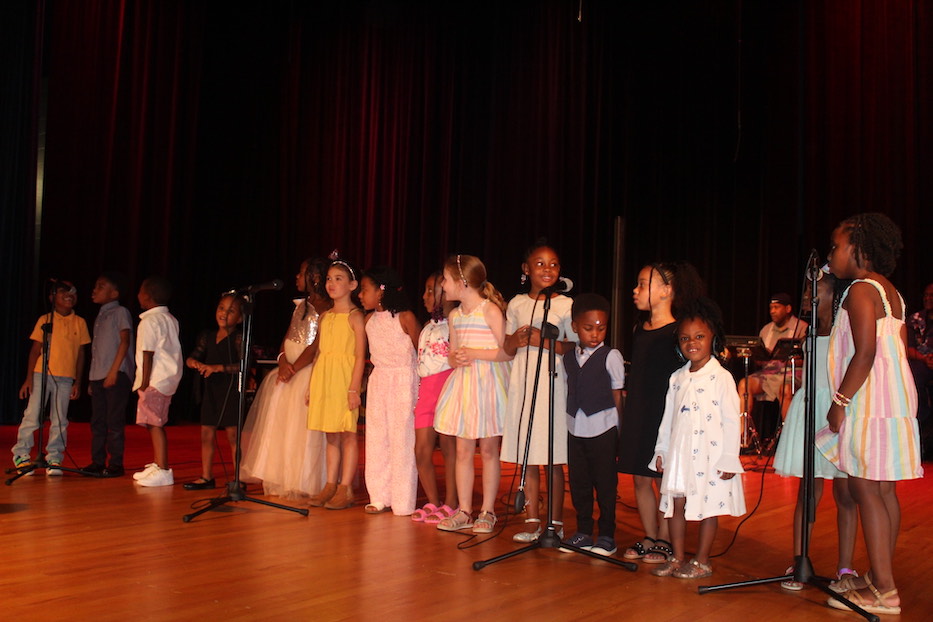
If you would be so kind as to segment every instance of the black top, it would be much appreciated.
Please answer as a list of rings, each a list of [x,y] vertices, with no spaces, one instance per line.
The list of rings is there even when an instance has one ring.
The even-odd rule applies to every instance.
[[[237,422],[239,394],[237,384],[237,372],[216,372],[204,379],[201,403],[201,425],[225,427],[235,426]],[[239,354],[242,337],[240,330],[236,330],[220,341],[216,341],[217,329],[207,329],[199,334],[196,347],[189,357],[209,365],[223,364],[229,368],[239,365]]]
[[[640,325],[635,329],[631,357],[631,363],[626,382],[627,395],[621,419],[618,468],[619,472],[660,478],[661,474],[648,469],[648,465],[653,457],[659,425],[662,419],[665,400],[671,374],[683,365],[675,351],[675,322],[654,330],[646,330]]]

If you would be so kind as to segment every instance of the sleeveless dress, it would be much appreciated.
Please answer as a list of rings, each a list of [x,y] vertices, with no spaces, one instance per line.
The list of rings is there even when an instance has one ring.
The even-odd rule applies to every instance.
[[[524,456],[528,425],[534,391],[534,378],[540,348],[529,345],[518,349],[512,362],[501,451],[501,461],[519,463]],[[528,465],[546,465],[548,461],[549,409],[548,397],[549,393],[549,355],[546,349],[542,355]],[[556,374],[554,392],[554,464],[567,464],[567,436],[566,401],[567,385],[562,356],[557,356],[555,362]],[[540,328],[543,317],[543,301],[534,299],[524,293],[510,300],[506,315],[506,334],[514,334],[517,329],[526,324]],[[576,341],[576,336],[571,327],[572,298],[561,295],[552,298],[547,322],[558,327],[558,341]]]
[[[417,361],[413,343],[402,327],[398,317],[387,311],[376,311],[367,319],[366,328],[373,368],[369,377],[366,392],[365,481],[372,505],[390,507],[396,516],[408,516],[414,511],[417,494],[417,473],[414,450],[415,443],[414,408],[418,386]]]
[[[676,321],[657,329],[645,331],[640,322],[634,333],[630,370],[626,379],[627,394],[620,422],[619,459],[617,468],[619,472],[650,477],[661,478],[660,474],[650,470],[647,466],[652,457],[663,413],[670,376],[683,365],[676,354],[674,337]]]
[[[435,428],[437,432],[466,439],[479,439],[502,435],[503,414],[505,410],[510,364],[506,362],[477,361],[470,365],[455,368],[442,388],[436,409]],[[450,313],[450,330],[455,332],[460,347],[480,349],[494,349],[500,347],[485,319],[482,308],[489,302],[485,300],[466,316],[458,308]]]
[[[806,386],[801,386],[794,396],[789,407],[775,455],[774,464],[775,472],[784,477],[803,477],[806,400]],[[825,426],[825,415],[831,406],[831,395],[827,365],[830,336],[817,336],[815,359],[816,373],[814,396],[814,427],[815,431]],[[838,469],[819,452],[814,452],[814,476],[823,479],[846,478],[846,474]]]
[[[851,476],[877,481],[892,481],[921,478],[923,473],[919,445],[919,429],[916,417],[917,393],[908,365],[904,344],[900,336],[904,321],[893,316],[884,288],[876,280],[855,280],[844,292],[830,341],[829,367],[830,391],[836,393],[855,351],[848,311],[842,307],[852,285],[859,282],[869,283],[877,289],[883,301],[885,316],[876,320],[876,351],[872,367],[866,380],[852,397],[838,434],[833,434],[827,426],[819,431],[816,439],[818,448],[829,461]],[[901,296],[902,313],[906,309]]]
[[[357,431],[358,409],[348,410],[348,391],[355,362],[355,334],[349,323],[349,313],[358,313],[359,309],[354,309],[347,313],[326,312],[321,316],[319,332],[320,338],[319,353],[311,375],[309,394],[308,421],[308,429],[332,433]]]
[[[304,497],[317,493],[325,484],[325,437],[321,432],[308,430],[306,400],[312,365],[301,368],[288,382],[278,382],[277,369],[266,374],[257,393],[244,427],[245,449],[241,472],[245,480],[262,480],[264,494],[299,500]],[[317,339],[318,312],[304,299],[296,299],[291,321],[284,340],[284,356],[291,364]]]

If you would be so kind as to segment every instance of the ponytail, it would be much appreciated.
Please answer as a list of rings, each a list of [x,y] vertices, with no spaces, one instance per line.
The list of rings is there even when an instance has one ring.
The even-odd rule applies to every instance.
[[[485,281],[480,289],[480,294],[483,298],[492,301],[504,314],[507,309],[507,304],[502,295],[490,281]]]

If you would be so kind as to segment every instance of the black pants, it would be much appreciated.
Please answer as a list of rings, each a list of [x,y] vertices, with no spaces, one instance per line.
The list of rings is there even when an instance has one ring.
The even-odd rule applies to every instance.
[[[119,372],[115,386],[104,388],[102,380],[91,381],[92,399],[92,413],[90,427],[92,432],[91,453],[93,463],[102,467],[108,466],[106,453],[110,454],[109,467],[123,467],[125,439],[126,409],[132,383],[126,374]]]
[[[571,499],[577,515],[577,531],[592,536],[594,523],[593,516],[594,488],[599,509],[598,527],[600,536],[607,536],[614,539],[617,484],[616,456],[617,452],[618,431],[615,427],[594,438],[582,438],[568,435],[568,464]]]

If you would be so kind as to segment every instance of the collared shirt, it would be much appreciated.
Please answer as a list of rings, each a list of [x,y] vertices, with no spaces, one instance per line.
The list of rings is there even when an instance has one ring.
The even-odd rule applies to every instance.
[[[798,318],[793,314],[788,317],[786,322],[783,327],[779,328],[773,321],[764,326],[759,333],[765,347],[770,353],[774,348],[778,340],[783,339],[801,339],[805,337],[808,329],[808,323]]]
[[[140,314],[140,322],[137,330],[136,361],[137,373],[133,387],[134,391],[140,388],[142,381],[142,376],[144,352],[153,352],[152,368],[148,385],[165,395],[174,395],[183,372],[183,358],[179,338],[178,320],[171,314],[166,306],[157,306]]]
[[[52,329],[49,356],[49,373],[54,376],[76,378],[76,368],[78,355],[81,347],[91,342],[85,320],[73,312],[66,316],[54,311],[51,319],[47,313],[39,317],[29,338],[41,344],[43,340],[43,332],[42,327],[52,319]],[[33,371],[41,374],[43,367],[43,356],[40,354]]]
[[[102,306],[94,323],[91,364],[89,371],[89,379],[93,381],[98,380],[103,380],[109,373],[120,344],[120,333],[124,330],[130,331],[130,337],[129,346],[120,364],[119,371],[125,373],[129,379],[134,377],[134,369],[132,323],[130,311],[114,300],[107,303]]]
[[[577,415],[573,417],[567,415],[568,427],[568,432],[572,435],[579,438],[594,438],[619,425],[619,415],[618,410],[614,407],[587,416],[582,410],[578,410]],[[607,356],[605,364],[611,381],[611,390],[621,390],[624,386],[624,361],[621,353],[613,348]],[[581,369],[594,352],[603,347],[607,347],[603,342],[595,348],[580,348],[578,344],[574,344],[574,354]]]

